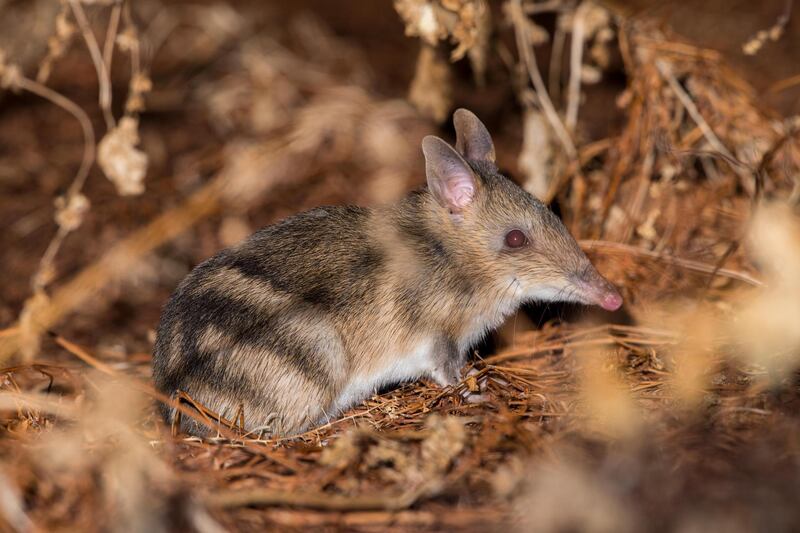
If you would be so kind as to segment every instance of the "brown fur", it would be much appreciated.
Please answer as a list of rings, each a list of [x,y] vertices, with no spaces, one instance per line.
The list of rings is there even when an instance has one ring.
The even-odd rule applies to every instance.
[[[466,161],[444,149],[443,156],[429,156],[429,173],[459,165],[474,177],[475,194],[469,206],[455,213],[427,189],[416,191],[397,204],[371,209],[355,207],[322,207],[262,229],[235,248],[225,250],[198,266],[183,280],[163,311],[154,358],[154,381],[167,394],[181,389],[213,410],[231,416],[244,403],[246,427],[281,434],[296,432],[332,417],[388,382],[428,375],[443,385],[457,382],[468,348],[525,300],[539,298],[593,302],[591,298],[576,288],[576,278],[604,290],[614,290],[598,275],[560,221],[545,206],[498,173],[492,161],[494,150],[482,124],[462,115],[469,125],[458,139],[464,153],[486,154],[484,159]],[[509,250],[504,244],[505,234],[512,228],[524,229],[531,242],[524,250]],[[200,427],[186,423],[184,430],[202,434]]]

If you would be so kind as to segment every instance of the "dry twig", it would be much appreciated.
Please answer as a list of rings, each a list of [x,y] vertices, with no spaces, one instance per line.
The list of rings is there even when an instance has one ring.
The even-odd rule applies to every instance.
[[[518,52],[525,66],[537,95],[538,102],[569,158],[574,159],[577,155],[577,151],[570,135],[561,120],[551,101],[537,65],[535,56],[532,52],[527,35],[525,15],[522,9],[521,0],[511,0],[506,4],[514,26]]]

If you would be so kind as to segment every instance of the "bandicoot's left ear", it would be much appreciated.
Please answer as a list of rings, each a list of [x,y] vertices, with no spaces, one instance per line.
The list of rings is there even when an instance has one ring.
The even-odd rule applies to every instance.
[[[440,138],[428,135],[422,140],[422,149],[425,157],[427,179],[429,190],[438,203],[454,215],[458,215],[472,203],[477,189],[477,180],[470,166],[456,150]]]
[[[495,163],[495,151],[492,139],[485,125],[479,120],[477,116],[467,109],[460,108],[455,111],[453,118],[454,125],[456,132],[456,148],[466,159]]]

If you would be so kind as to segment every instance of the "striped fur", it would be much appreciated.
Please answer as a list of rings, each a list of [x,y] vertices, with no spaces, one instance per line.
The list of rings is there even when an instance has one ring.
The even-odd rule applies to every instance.
[[[429,376],[444,386],[457,381],[469,347],[529,299],[557,299],[589,302],[572,283],[575,278],[602,280],[558,218],[548,208],[499,173],[490,160],[468,160],[477,186],[472,204],[456,218],[426,189],[415,191],[395,205],[373,208],[351,207],[320,207],[260,230],[238,246],[222,251],[195,268],[182,282],[164,308],[155,349],[153,375],[157,387],[168,395],[180,389],[215,411],[232,417],[242,403],[246,427],[277,435],[296,433],[335,416],[385,385]],[[504,245],[505,234],[511,228],[524,228],[532,242],[523,252],[510,251]],[[184,421],[184,431],[203,434],[201,427]]]

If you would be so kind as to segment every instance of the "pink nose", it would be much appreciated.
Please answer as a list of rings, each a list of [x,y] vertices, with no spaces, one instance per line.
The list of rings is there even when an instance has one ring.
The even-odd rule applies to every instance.
[[[623,302],[622,297],[616,288],[597,271],[591,264],[587,264],[579,273],[574,279],[573,283],[581,297],[580,299],[585,303],[597,305],[608,311],[615,311],[621,307]]]
[[[603,308],[609,311],[615,311],[620,308],[623,302],[621,295],[618,292],[614,291],[605,294],[599,302],[599,305]]]

